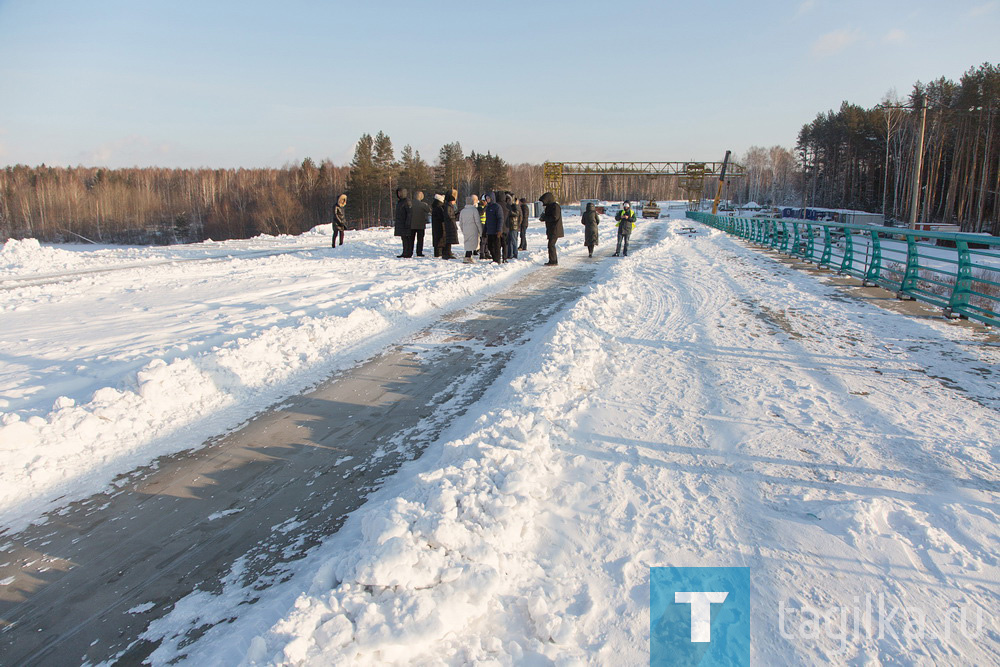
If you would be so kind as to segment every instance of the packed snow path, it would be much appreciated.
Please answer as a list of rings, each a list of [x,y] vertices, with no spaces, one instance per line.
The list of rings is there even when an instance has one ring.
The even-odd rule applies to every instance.
[[[139,638],[146,626],[193,590],[219,590],[223,576],[239,567],[243,583],[260,589],[341,525],[346,515],[404,461],[418,456],[427,443],[435,441],[446,424],[467,411],[502,372],[514,351],[538,325],[582,294],[598,265],[587,262],[534,273],[500,294],[449,315],[402,346],[394,346],[373,359],[260,416],[240,430],[197,450],[162,458],[116,482],[117,491],[97,495],[50,513],[45,523],[5,537],[0,577],[12,594],[0,597],[0,615],[8,626],[0,630],[0,653],[12,664],[70,664],[116,660],[131,663],[144,659],[157,645]],[[663,234],[658,228],[640,237]]]

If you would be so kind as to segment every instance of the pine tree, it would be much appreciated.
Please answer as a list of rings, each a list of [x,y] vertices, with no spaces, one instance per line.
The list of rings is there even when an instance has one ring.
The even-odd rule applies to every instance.
[[[467,192],[467,178],[466,174],[467,168],[465,157],[459,142],[444,144],[440,150],[438,156],[438,163],[435,170],[436,174],[435,184],[440,192],[447,193],[452,188]]]
[[[408,188],[411,193],[419,190],[429,194],[433,188],[433,179],[429,165],[421,157],[418,151],[414,151],[410,145],[405,145],[401,152],[400,167],[398,181],[400,186]]]
[[[397,177],[398,167],[395,161],[391,139],[380,130],[374,139],[374,166],[377,174],[379,193],[377,197],[377,208],[379,220],[384,220],[391,217],[393,212],[395,203],[394,186]]]
[[[348,178],[348,218],[358,218],[362,226],[367,226],[377,223],[378,217],[376,202],[379,189],[378,174],[374,161],[373,148],[374,141],[370,134],[364,134],[357,143]]]

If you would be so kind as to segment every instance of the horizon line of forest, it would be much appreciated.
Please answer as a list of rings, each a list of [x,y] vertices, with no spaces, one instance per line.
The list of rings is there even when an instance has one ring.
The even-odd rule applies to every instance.
[[[347,193],[349,226],[356,229],[391,223],[398,186],[436,194],[458,189],[460,207],[468,194],[502,189],[533,200],[542,194],[545,182],[542,164],[511,164],[490,152],[465,154],[458,141],[443,145],[432,166],[407,144],[396,158],[391,139],[381,132],[359,138],[351,164],[339,166],[326,159],[317,164],[310,158],[283,168],[133,168],[9,166],[0,171],[0,239],[33,238],[50,242],[84,241],[134,244],[171,243],[248,238],[262,234],[298,234],[330,221],[338,195]],[[745,168],[746,177],[727,181],[725,196],[733,202],[855,209],[885,214],[886,221],[909,218],[922,119],[921,106],[927,104],[917,216],[920,221],[957,224],[962,231],[1000,234],[1000,65],[986,63],[963,74],[957,83],[942,77],[926,84],[917,81],[905,101],[892,92],[871,109],[844,101],[839,110],[820,113],[799,131],[795,148],[753,146],[734,160]],[[674,177],[604,176],[597,178],[566,177],[559,200],[570,203],[582,198],[678,200],[687,198]],[[706,181],[705,197],[714,196],[715,183]]]

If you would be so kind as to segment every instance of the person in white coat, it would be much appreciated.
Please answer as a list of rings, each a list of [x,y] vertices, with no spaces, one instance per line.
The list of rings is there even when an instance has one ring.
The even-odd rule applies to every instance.
[[[465,251],[465,257],[463,261],[466,263],[474,263],[473,252],[479,249],[481,238],[482,228],[479,212],[477,208],[478,202],[478,198],[475,194],[466,198],[466,204],[459,214],[459,224],[462,231]]]

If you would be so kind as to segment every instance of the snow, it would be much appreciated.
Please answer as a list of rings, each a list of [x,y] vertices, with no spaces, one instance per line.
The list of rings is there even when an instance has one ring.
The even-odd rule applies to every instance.
[[[482,262],[473,267],[426,257],[405,262],[395,258],[400,244],[388,228],[348,233],[348,244],[332,250],[328,224],[296,238],[287,236],[153,248],[127,248],[43,245],[32,239],[7,241],[0,252],[0,350],[0,449],[5,459],[0,471],[0,526],[18,528],[38,518],[58,497],[62,503],[104,489],[116,476],[167,454],[200,446],[209,438],[227,432],[270,405],[301,392],[340,369],[347,368],[435,320],[440,313],[477,300],[518,278],[544,260],[538,255],[504,265]],[[571,229],[561,245],[581,244],[582,229]],[[530,238],[536,249],[545,243],[536,224]]]
[[[973,330],[882,310],[783,265],[712,229],[684,237],[677,221],[639,223],[634,238],[646,246],[619,260],[599,258],[589,292],[522,347],[473,412],[455,420],[421,458],[407,464],[325,541],[264,591],[241,587],[242,563],[237,563],[221,593],[195,592],[150,626],[145,637],[163,642],[149,660],[154,664],[294,665],[385,664],[648,664],[649,566],[749,566],[758,598],[756,663],[998,663],[997,616],[1000,533],[997,514],[1000,394],[995,373],[1000,350]],[[249,414],[409,335],[442,313],[499,289],[539,265],[543,251],[506,266],[395,260],[396,244],[387,231],[351,234],[344,248],[326,249],[328,229],[301,237],[222,244],[230,259],[139,268],[12,290],[3,312],[5,408],[3,490],[8,524],[31,517],[57,494],[78,495],[106,484],[115,472],[234,427]],[[187,249],[145,249],[140,257],[107,249],[86,260],[88,267],[183,257]],[[989,622],[979,634],[942,629],[950,610],[985,613]],[[571,264],[584,254],[579,218],[567,218],[560,263]],[[11,250],[15,276],[48,269],[30,258],[61,249],[28,246]],[[849,622],[841,635],[830,620],[868,605],[875,609],[875,628]],[[919,610],[927,616],[919,634],[903,627]],[[295,253],[242,257],[267,246]],[[185,633],[214,624],[190,646]],[[809,617],[831,623],[807,633]],[[528,246],[543,247],[537,230]],[[602,250],[614,239],[604,229]]]
[[[190,654],[223,664],[350,664],[487,661],[502,664],[536,661],[643,664],[648,637],[648,567],[652,565],[750,565],[772,610],[788,607],[785,631],[793,632],[803,606],[861,599],[870,591],[895,605],[939,609],[942,602],[995,610],[997,515],[984,509],[995,490],[955,485],[966,478],[996,480],[996,383],[969,370],[969,363],[996,364],[997,350],[975,346],[960,329],[908,320],[865,305],[834,299],[835,291],[741,248],[723,235],[686,239],[670,233],[659,243],[603,270],[599,284],[552,328],[483,402],[484,414],[454,424],[447,439],[400,475],[301,566],[298,575],[232,624],[209,632]],[[814,642],[786,640],[772,629],[758,648],[764,662],[875,660],[884,655],[947,657],[953,649],[983,661],[996,660],[996,643],[963,639],[920,647],[909,641],[861,636],[846,650],[826,635]],[[235,598],[197,596],[201,622],[214,601],[221,619]],[[939,373],[965,385],[968,395],[957,394],[932,377]],[[150,630],[157,637],[184,627],[169,617]],[[153,658],[165,661],[182,654],[168,641]],[[947,346],[957,343],[974,358],[954,361]]]

